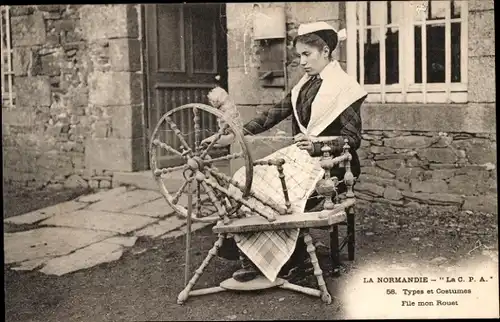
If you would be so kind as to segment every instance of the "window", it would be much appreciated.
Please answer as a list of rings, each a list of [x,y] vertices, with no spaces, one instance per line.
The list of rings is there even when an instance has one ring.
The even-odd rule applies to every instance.
[[[9,6],[1,6],[1,73],[2,77],[1,81],[2,97],[2,107],[10,107],[14,106],[15,101],[15,97],[13,87],[13,79],[14,73],[12,67],[12,49],[11,44],[10,21],[10,17]]]
[[[397,103],[467,103],[467,59],[468,53],[467,32],[467,1],[434,1],[380,1],[346,2],[347,33],[355,36],[347,38],[347,68],[350,75],[355,76],[369,94],[366,102]]]

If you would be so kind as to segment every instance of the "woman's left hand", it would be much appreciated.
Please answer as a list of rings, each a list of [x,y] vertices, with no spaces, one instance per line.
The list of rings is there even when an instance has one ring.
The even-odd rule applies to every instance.
[[[312,153],[314,146],[313,148],[313,144],[306,136],[302,135],[299,135],[295,137],[295,142],[297,146],[299,149],[309,151],[307,152]]]

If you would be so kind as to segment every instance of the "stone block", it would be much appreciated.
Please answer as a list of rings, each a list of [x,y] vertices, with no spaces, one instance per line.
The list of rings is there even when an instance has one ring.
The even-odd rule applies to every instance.
[[[79,202],[90,203],[96,202],[99,201],[106,199],[113,198],[120,194],[122,194],[126,192],[126,187],[119,187],[111,190],[99,192],[94,194],[83,196],[78,199]]]
[[[112,71],[131,71],[133,72],[141,70],[141,42],[137,39],[109,39],[109,57]]]
[[[57,215],[42,222],[41,224],[46,225],[79,228],[91,230],[97,230],[125,234],[144,227],[149,224],[153,223],[155,219],[144,216],[139,216],[126,214],[92,210],[80,210],[72,213]]]
[[[416,179],[421,177],[422,176],[424,171],[422,169],[418,168],[413,168],[403,167],[405,168],[400,168],[396,173],[396,177],[397,179],[407,183],[412,179]]]
[[[437,180],[446,180],[454,176],[455,174],[455,170],[451,169],[438,169],[430,171],[432,179]]]
[[[404,191],[402,193],[404,197],[422,202],[430,204],[444,205],[451,204],[461,204],[463,200],[461,197],[453,194],[439,193],[419,193]]]
[[[375,166],[366,166],[361,169],[361,173],[363,174],[367,174],[383,178],[393,179],[396,176],[392,173],[382,169]]]
[[[129,105],[127,106],[115,106],[108,108],[108,112],[111,118],[111,137],[119,139],[132,139],[139,138],[144,136],[143,111],[143,105]]]
[[[19,16],[30,15],[35,11],[35,8],[33,6],[25,5],[18,5],[14,6],[11,6],[9,12],[11,17]]]
[[[113,233],[100,231],[90,231],[86,229],[80,229],[60,227],[59,228],[51,227],[42,228],[14,233],[4,233],[4,244],[5,264],[20,262],[31,259],[46,257],[60,256],[65,255],[78,249],[110,237],[114,234]]]
[[[13,71],[15,76],[26,76],[28,73],[28,71],[34,60],[34,54],[32,50],[28,48],[22,47],[13,47],[12,61],[12,65]]]
[[[68,201],[52,206],[36,210],[22,215],[6,218],[4,222],[17,225],[26,224],[33,224],[48,218],[56,215],[68,213],[84,208],[86,204],[80,202],[74,201]]]
[[[135,233],[136,236],[146,236],[154,238],[165,234],[169,232],[177,229],[181,227],[186,224],[186,220],[182,219],[173,216],[166,219],[162,220],[155,224],[148,226],[141,230]]]
[[[134,105],[142,103],[142,79],[140,74],[138,74],[127,72],[99,72],[92,72],[89,76],[89,103],[98,106],[105,106]]]
[[[355,186],[355,190],[367,194],[375,196],[384,196],[385,189],[381,186],[373,183],[358,182]]]
[[[240,29],[249,28],[253,27],[253,18],[252,20],[253,12],[253,3],[227,3],[226,5],[227,29],[230,31],[234,29]]]
[[[488,194],[490,195],[485,195],[474,197],[469,197],[465,198],[465,201],[463,205],[463,210],[469,210],[477,212],[482,212],[491,213],[497,215],[498,213],[498,202],[497,198],[498,198],[496,194]]]
[[[54,54],[44,55],[40,57],[41,69],[41,73],[42,75],[53,76],[57,76],[61,74],[61,68],[63,63],[63,59],[64,53],[61,49],[61,51],[56,51]]]
[[[240,67],[238,68],[228,68],[228,77],[229,91],[234,102],[238,105],[254,105],[275,104],[281,101],[286,95],[283,88],[262,88],[259,82],[258,75],[258,70],[255,68],[248,68],[246,71],[244,67]]]
[[[391,159],[393,160],[382,160],[376,161],[376,165],[380,168],[395,174],[400,169],[405,167],[405,164],[403,160]]]
[[[484,139],[478,139],[474,139],[454,141],[453,146],[461,150],[465,150],[468,159],[471,164],[484,164],[489,162],[496,163],[496,142],[492,142],[488,140]]]
[[[456,162],[460,156],[458,152],[450,148],[429,148],[418,151],[418,155],[421,159],[425,159],[431,162],[442,163],[448,164]]]
[[[48,261],[40,271],[45,274],[50,275],[62,276],[68,273],[90,268],[103,263],[106,263],[119,260],[123,253],[123,247],[118,244],[100,242],[75,251],[75,252],[65,256],[54,258]]]
[[[22,77],[16,78],[15,89],[17,100],[16,106],[20,108],[24,108],[44,106],[46,107],[51,105],[51,92],[50,81],[48,76],[38,76],[34,77]]]
[[[146,190],[142,190],[138,189],[136,190],[128,191],[124,193],[116,195],[110,199],[109,197],[96,203],[91,205],[88,209],[98,211],[122,212],[148,202],[159,199],[162,197],[160,193],[156,191]]]
[[[136,171],[146,169],[144,138],[130,139],[114,139],[108,138],[106,139],[91,139],[86,141],[85,154],[85,160],[86,168],[93,169],[108,169],[114,171]]]
[[[468,69],[469,73],[468,78],[468,97],[470,102],[496,102],[495,71],[495,56],[484,56],[482,57],[469,57],[468,62]]]
[[[296,21],[300,23],[331,20],[335,19],[339,19],[339,2],[293,2],[287,5],[287,15],[292,21]]]
[[[227,38],[228,64],[228,68],[258,68],[260,62],[257,53],[259,47],[258,43],[252,40],[252,35],[249,29],[233,29],[228,31]]]
[[[436,193],[446,193],[448,190],[448,186],[446,182],[442,180],[429,180],[421,181],[417,179],[413,179],[412,181],[411,179],[411,191],[413,192]]]
[[[124,211],[127,213],[152,217],[157,217],[155,218],[164,217],[175,213],[174,209],[170,206],[164,198],[161,198],[137,206]]]
[[[394,130],[409,131],[416,130],[424,132],[457,132],[480,133],[496,133],[496,112],[494,104],[486,104],[470,103],[468,104],[406,104],[403,106],[399,104],[364,104],[361,110],[364,130]],[[478,78],[482,75],[489,75],[483,79],[487,79],[490,83],[484,88],[491,92],[491,87],[495,85],[494,78],[494,56],[489,62],[487,67],[479,66],[480,70],[476,72]],[[494,102],[495,93],[495,89],[493,92],[484,94],[490,96]],[[470,86],[475,83],[469,83],[469,90],[476,91],[483,90],[479,87],[473,90]],[[469,75],[471,72],[470,63],[469,65]],[[468,61],[476,59],[471,57]],[[486,68],[490,70],[485,74]],[[481,100],[471,101],[478,102]],[[412,146],[408,148],[416,148]]]
[[[84,38],[91,41],[100,39],[119,38],[137,38],[139,26],[137,12],[133,4],[114,4],[110,5],[86,5],[81,7],[79,11],[80,15],[80,22]]]
[[[469,0],[468,5],[469,12],[481,11],[488,10],[494,10],[494,1],[492,0]]]
[[[391,148],[383,146],[371,146],[370,148],[370,152],[374,154],[390,154],[394,152],[395,151]]]
[[[84,179],[77,175],[72,175],[65,181],[64,186],[67,188],[86,188],[88,187],[88,183]]]
[[[391,186],[387,187],[386,187],[383,195],[384,197],[385,198],[389,200],[401,200],[403,197],[401,191]]]
[[[396,149],[417,149],[429,147],[433,142],[432,138],[427,137],[423,136],[403,136],[399,137],[388,138],[384,139],[384,145],[391,148]]]
[[[100,180],[99,183],[99,188],[102,189],[107,189],[111,188],[111,181],[109,180]]]
[[[468,175],[459,175],[454,177],[449,180],[449,192],[462,195],[473,195],[477,193],[477,181],[478,179]]]
[[[43,45],[46,41],[46,33],[45,22],[43,18],[43,14],[40,12],[35,12],[31,15],[11,17],[11,31],[12,39],[11,39],[13,47],[26,46],[30,46]]]

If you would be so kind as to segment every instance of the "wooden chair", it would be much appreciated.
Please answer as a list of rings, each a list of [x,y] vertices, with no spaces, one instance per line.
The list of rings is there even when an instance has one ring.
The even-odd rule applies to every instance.
[[[163,116],[153,132],[150,151],[151,169],[167,202],[175,209],[179,216],[187,219],[186,258],[186,285],[178,297],[178,304],[184,303],[188,297],[231,290],[241,291],[245,290],[250,291],[277,287],[292,290],[319,297],[326,303],[331,303],[331,297],[324,280],[323,273],[319,265],[315,247],[310,233],[310,229],[328,229],[330,233],[330,250],[333,267],[337,268],[340,263],[339,252],[347,245],[349,260],[354,260],[354,211],[355,197],[353,191],[354,177],[350,168],[351,155],[346,141],[342,155],[335,157],[331,156],[329,143],[337,137],[320,138],[323,144],[321,166],[325,171],[324,178],[317,183],[316,191],[319,196],[325,198],[322,209],[303,213],[291,213],[291,207],[283,169],[284,160],[253,161],[241,132],[232,121],[219,111],[209,106],[201,104],[188,104],[170,111]],[[225,238],[233,238],[235,234],[271,230],[293,229],[299,228],[307,248],[318,284],[318,289],[300,286],[279,278],[272,282],[264,278],[258,278],[249,282],[241,283],[231,278],[224,281],[217,287],[193,290],[194,286],[211,260],[217,253]],[[216,141],[207,146],[201,146],[200,110],[206,112],[224,121],[216,136],[217,141],[226,131],[232,131],[241,147],[242,152],[212,159],[208,153]],[[208,254],[192,277],[188,278],[189,269],[190,229],[193,221],[216,223],[212,230],[218,237]],[[277,205],[264,201],[251,188],[254,166],[276,166],[282,185],[285,205]],[[245,160],[246,183],[237,182],[214,167],[215,161],[226,160],[238,157]],[[181,112],[185,115],[187,110],[193,114],[194,127],[194,148],[189,145],[173,120],[173,114]],[[180,169],[183,170],[186,180],[180,189],[174,195],[169,192],[161,176]],[[157,149],[163,149],[176,155],[185,162],[181,167],[158,168]],[[162,122],[167,122],[183,147],[182,153],[158,139]],[[343,181],[347,189],[344,200],[331,199],[339,183],[339,178],[330,178],[330,170],[337,166],[345,166],[345,175]],[[202,188],[217,210],[215,215],[203,216],[201,206],[201,192]],[[280,215],[276,216],[265,213],[254,207],[248,202],[248,198],[256,198],[264,205],[276,211]],[[177,203],[185,188],[189,188],[187,209]],[[347,225],[348,236],[339,244],[338,225]],[[228,184],[236,187],[243,193],[240,197],[232,195],[227,188]],[[250,209],[253,215],[249,217],[242,217],[239,209],[243,206]],[[196,203],[194,208],[191,190],[193,185],[196,187],[195,195]]]

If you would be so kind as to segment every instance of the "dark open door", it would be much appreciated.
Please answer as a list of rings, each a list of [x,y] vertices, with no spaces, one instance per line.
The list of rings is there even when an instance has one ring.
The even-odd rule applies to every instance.
[[[225,4],[216,3],[212,4],[146,4],[146,35],[148,67],[148,119],[149,137],[160,119],[167,111],[188,103],[200,103],[209,104],[206,96],[210,90],[216,86],[216,75],[221,76],[219,85],[227,89],[227,48],[225,10]],[[192,115],[185,114],[172,118],[185,135],[186,141],[191,144],[195,141],[192,126]],[[206,115],[202,116],[201,125],[205,133],[213,133],[217,131],[215,118]],[[183,162],[173,155],[159,154],[160,167],[177,165]],[[175,148],[181,147],[179,141],[173,132],[165,131],[162,141]]]

